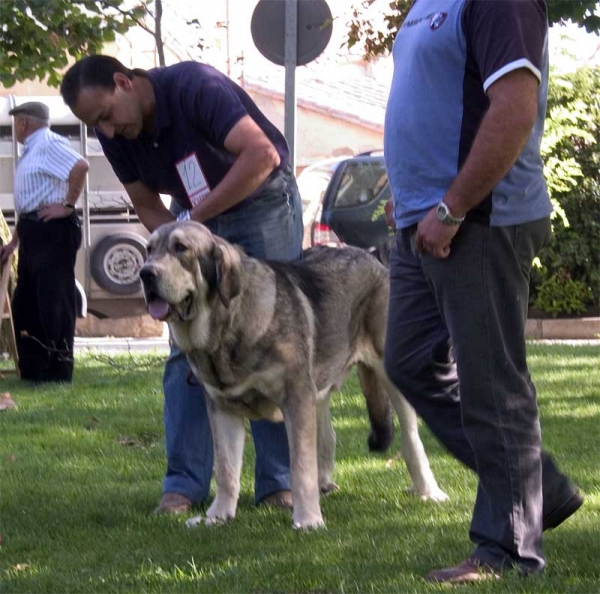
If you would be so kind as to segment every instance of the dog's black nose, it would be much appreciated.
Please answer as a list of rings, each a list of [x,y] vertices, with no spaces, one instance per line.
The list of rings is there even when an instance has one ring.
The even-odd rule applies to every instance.
[[[139,273],[140,278],[143,283],[146,284],[152,283],[159,276],[155,268],[146,265],[142,267]]]

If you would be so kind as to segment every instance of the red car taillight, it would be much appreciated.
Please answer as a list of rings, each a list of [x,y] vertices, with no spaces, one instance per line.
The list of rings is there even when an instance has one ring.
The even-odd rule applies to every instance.
[[[312,246],[323,245],[331,247],[341,247],[345,245],[328,225],[316,222],[313,226],[312,239]]]

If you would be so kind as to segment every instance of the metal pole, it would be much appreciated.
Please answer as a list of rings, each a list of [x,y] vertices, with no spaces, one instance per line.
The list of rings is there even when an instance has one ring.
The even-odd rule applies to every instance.
[[[83,189],[82,214],[83,241],[84,271],[84,291],[86,295],[90,295],[91,285],[91,268],[90,264],[91,252],[91,235],[90,216],[89,193],[89,170],[85,177],[85,181]],[[80,140],[81,154],[84,159],[88,159],[87,126],[80,120]]]
[[[91,244],[90,231],[89,195],[89,170],[85,177],[85,181],[83,189],[82,215],[83,223],[83,239],[84,249],[89,248]],[[87,126],[80,120],[80,153],[84,159],[88,159],[87,132]]]
[[[13,116],[11,119],[11,135],[12,141],[13,163],[13,181],[14,178],[19,157],[18,141],[17,141],[15,133],[15,119]],[[13,109],[16,105],[15,99],[13,95],[8,95],[9,105],[9,110]],[[15,224],[15,228],[17,221],[16,210],[13,206],[14,210]],[[15,204],[14,199],[14,187],[13,190],[13,204]]]
[[[296,154],[296,99],[295,76],[297,61],[297,26],[298,0],[285,0],[286,4],[285,9],[285,55],[284,59],[285,71],[285,114],[284,133],[290,152],[290,164],[294,173],[296,168],[295,156]]]

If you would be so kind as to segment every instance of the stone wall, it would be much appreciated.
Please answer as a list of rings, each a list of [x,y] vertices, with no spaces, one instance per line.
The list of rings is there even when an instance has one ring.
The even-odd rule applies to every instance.
[[[594,317],[592,318],[562,319],[531,319],[527,320],[525,332],[527,338],[532,339],[552,339],[595,340],[600,339],[600,317]]]

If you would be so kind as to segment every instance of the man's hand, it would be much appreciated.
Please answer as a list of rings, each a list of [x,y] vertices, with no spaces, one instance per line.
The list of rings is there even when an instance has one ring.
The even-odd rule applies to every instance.
[[[437,205],[429,211],[424,219],[420,221],[417,228],[416,241],[416,251],[422,254],[427,253],[436,258],[443,259],[447,258],[450,253],[450,244],[459,229],[459,225],[448,225],[444,224],[437,219]]]
[[[56,219],[65,218],[69,216],[73,213],[73,209],[67,207],[62,204],[51,204],[49,205],[45,205],[40,207],[37,212],[39,217],[43,222],[47,222],[51,220]]]
[[[7,244],[0,247],[0,263],[4,266],[7,262],[10,256],[16,249],[18,244],[12,242],[12,241]]]

